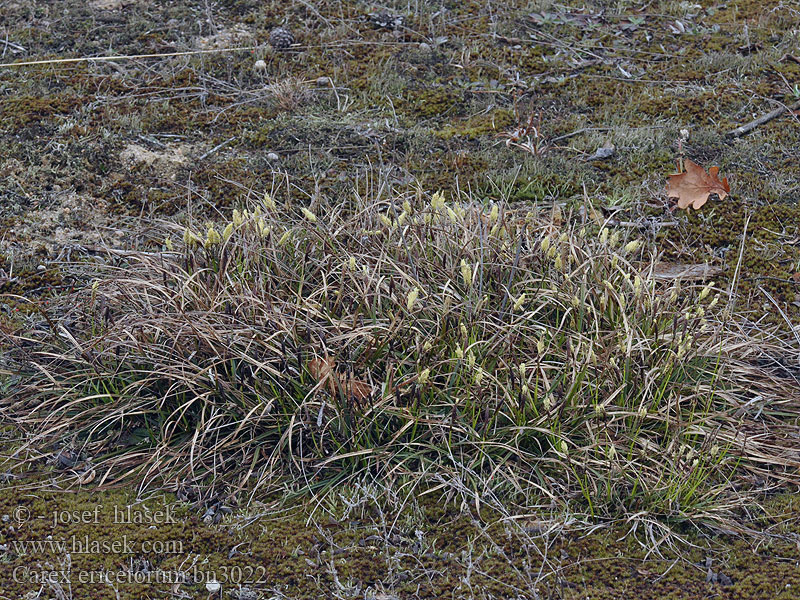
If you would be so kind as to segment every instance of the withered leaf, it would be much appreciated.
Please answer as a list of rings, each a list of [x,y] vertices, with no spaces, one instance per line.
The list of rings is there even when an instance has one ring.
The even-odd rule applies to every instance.
[[[718,176],[719,167],[711,167],[707,174],[703,167],[686,158],[684,173],[669,175],[667,189],[668,197],[677,198],[679,208],[684,209],[691,206],[696,210],[702,207],[707,201],[711,194],[717,194],[720,200],[724,200],[729,195],[730,189],[727,178],[720,180]]]
[[[334,396],[340,393],[346,397],[355,399],[360,402],[369,399],[372,393],[372,388],[367,382],[357,379],[351,374],[348,376],[344,376],[336,372],[334,360],[329,357],[324,358],[316,358],[311,361],[308,366],[309,371],[318,383],[326,383],[328,387],[329,392]]]

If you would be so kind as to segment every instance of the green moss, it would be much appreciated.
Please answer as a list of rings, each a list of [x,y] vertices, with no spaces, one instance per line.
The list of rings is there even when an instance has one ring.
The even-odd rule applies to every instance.
[[[667,256],[680,261],[695,260],[701,248],[703,260],[719,262],[726,267],[721,279],[726,285],[737,270],[740,276],[738,289],[747,307],[755,307],[762,311],[765,305],[772,307],[767,310],[768,320],[781,323],[782,318],[771,305],[763,290],[772,295],[793,319],[800,319],[800,313],[794,303],[798,288],[792,277],[800,263],[800,252],[796,245],[787,242],[800,236],[800,205],[770,204],[755,207],[749,206],[734,198],[722,202],[712,200],[701,209],[687,214],[679,213],[680,227],[661,230],[660,239]],[[746,230],[745,248],[740,247]]]
[[[791,540],[775,537],[754,554],[746,539],[720,536],[711,541],[690,535],[692,547],[662,548],[663,559],[647,556],[649,547],[624,528],[612,527],[588,535],[567,529],[550,539],[537,532],[559,524],[547,515],[527,515],[509,522],[485,508],[479,516],[431,495],[412,498],[399,510],[389,502],[371,502],[363,491],[346,502],[327,503],[325,513],[311,514],[312,505],[299,504],[279,510],[235,509],[216,524],[202,517],[219,509],[215,501],[191,503],[178,500],[174,493],[156,494],[139,501],[133,492],[122,489],[20,494],[7,487],[0,490],[0,514],[9,516],[2,524],[5,548],[0,566],[5,594],[20,597],[39,587],[29,579],[41,570],[58,570],[65,553],[48,546],[21,554],[19,541],[46,540],[69,543],[71,558],[70,579],[73,597],[130,599],[157,596],[165,587],[152,574],[186,573],[177,590],[205,598],[205,579],[212,575],[223,584],[223,591],[235,589],[237,580],[250,589],[269,590],[278,582],[287,597],[306,599],[323,597],[349,589],[383,587],[402,597],[409,594],[422,598],[473,597],[475,589],[501,598],[510,589],[527,589],[534,583],[540,595],[555,594],[563,598],[613,599],[634,596],[644,599],[700,597],[710,593],[747,600],[793,597],[785,584],[794,581],[794,564],[800,554]],[[763,504],[784,534],[796,530],[796,497],[786,493]],[[103,568],[121,580],[115,591],[111,586],[80,583],[80,573],[97,573]],[[732,577],[732,585],[706,583],[705,557],[713,556],[712,571]],[[81,552],[88,544],[105,544],[109,551]],[[558,573],[558,579],[530,577],[538,573]]]
[[[509,129],[516,121],[513,111],[508,109],[494,109],[488,114],[476,115],[465,120],[461,121],[457,121],[453,124],[449,124],[442,129],[436,132],[437,136],[446,140],[456,136],[472,140],[481,137]]]
[[[48,97],[24,95],[7,97],[0,101],[0,127],[7,132],[16,134],[32,126],[42,127],[52,117],[57,114],[70,114],[79,104],[80,100],[70,94],[59,94]]]
[[[407,92],[402,103],[402,110],[414,118],[425,119],[446,115],[450,117],[456,116],[463,111],[463,92],[450,87],[438,87]]]

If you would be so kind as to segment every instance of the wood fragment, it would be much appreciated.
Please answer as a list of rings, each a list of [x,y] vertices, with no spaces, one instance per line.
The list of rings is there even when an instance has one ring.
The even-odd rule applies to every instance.
[[[738,138],[748,133],[754,129],[780,116],[787,111],[794,111],[800,109],[800,100],[789,106],[784,105],[754,120],[731,131],[726,134],[729,137]]]
[[[652,276],[657,279],[664,280],[684,279],[685,280],[706,280],[723,272],[722,268],[718,266],[705,263],[699,264],[682,264],[659,262],[654,267],[652,271]]]

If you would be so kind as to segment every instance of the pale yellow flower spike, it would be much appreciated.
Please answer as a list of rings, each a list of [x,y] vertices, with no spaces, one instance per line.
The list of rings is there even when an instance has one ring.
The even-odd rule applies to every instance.
[[[473,280],[473,274],[471,266],[463,259],[461,259],[461,272],[465,287],[471,287]]]
[[[417,299],[419,295],[419,290],[416,286],[408,293],[407,302],[407,309],[409,312],[412,311]]]
[[[489,215],[489,225],[493,224],[497,221],[499,213],[498,205],[494,204]]]
[[[218,232],[212,227],[208,227],[206,239],[204,245],[207,248],[220,243],[222,238]]]
[[[311,211],[305,207],[301,207],[301,210],[304,216],[312,223],[316,223],[317,219],[316,215]]]
[[[548,237],[544,237],[544,238],[541,242],[540,247],[542,251],[546,253],[550,248],[550,238]]]
[[[635,252],[639,248],[641,244],[641,240],[634,240],[627,243],[624,248],[624,251],[626,254]]]
[[[716,282],[712,280],[702,289],[699,298],[700,301],[704,300],[709,294]]]
[[[426,367],[423,371],[419,373],[418,377],[417,382],[419,385],[423,385],[428,381],[430,373],[430,369]]]
[[[523,292],[515,302],[513,308],[514,311],[519,311],[522,306],[525,302],[526,296],[525,292],[524,294]]]

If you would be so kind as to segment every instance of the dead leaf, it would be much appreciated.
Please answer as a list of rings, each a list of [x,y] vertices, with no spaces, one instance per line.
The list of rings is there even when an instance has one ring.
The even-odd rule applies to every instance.
[[[329,378],[335,366],[332,358],[315,358],[308,364],[308,370],[317,381],[319,383],[324,382],[330,384],[330,393],[335,394],[335,390],[333,380]]]
[[[78,481],[80,485],[87,485],[95,479],[96,475],[96,470],[92,469],[85,473],[80,477]]]
[[[720,180],[718,177],[719,167],[711,167],[707,174],[704,168],[689,159],[685,159],[685,172],[677,174],[669,175],[667,189],[668,197],[677,198],[679,208],[685,209],[691,205],[696,211],[705,204],[711,194],[717,194],[720,200],[724,200],[729,195],[730,189],[727,178]]]
[[[372,394],[372,388],[368,382],[356,379],[351,373],[347,378],[335,372],[335,364],[332,358],[327,357],[325,358],[316,358],[311,361],[308,366],[309,371],[318,383],[326,383],[330,393],[334,396],[340,393],[346,397],[355,399],[360,402],[367,400]]]
[[[553,204],[552,211],[552,224],[556,227],[560,227],[563,223],[564,220],[563,213],[560,206],[557,204]]]

